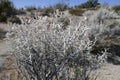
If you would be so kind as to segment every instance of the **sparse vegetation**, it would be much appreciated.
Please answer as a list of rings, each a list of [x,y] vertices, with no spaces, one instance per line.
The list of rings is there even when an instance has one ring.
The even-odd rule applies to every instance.
[[[19,8],[21,9],[18,9],[16,13],[17,15],[26,14],[25,9],[23,8]]]
[[[97,68],[104,62],[108,59],[108,54],[111,54],[108,50],[109,47],[103,47],[99,49],[99,46],[98,49],[95,47],[101,44],[105,44],[106,39],[111,39],[111,35],[116,36],[120,36],[115,34],[117,28],[118,31],[116,24],[115,27],[111,29],[112,28],[108,28],[109,24],[104,23],[106,19],[108,19],[115,16],[116,14],[106,9],[102,9],[93,12],[91,11],[85,13],[87,14],[83,14],[89,19],[85,20],[80,18],[80,17],[72,19],[68,18],[67,22],[69,22],[69,24],[66,29],[63,29],[63,25],[61,20],[65,18],[60,17],[58,18],[50,17],[46,17],[40,18],[37,20],[32,20],[31,24],[26,22],[25,25],[17,25],[11,33],[16,35],[12,38],[9,38],[12,43],[13,50],[12,53],[14,54],[18,61],[21,72],[24,76],[25,74],[28,80],[30,79],[30,78],[39,80],[43,79],[44,80],[49,79],[54,80],[58,79],[59,80],[75,79],[76,80],[90,80],[89,74],[88,76],[87,73],[88,72]],[[52,20],[49,24],[48,21],[49,19],[53,19]],[[94,56],[94,50],[96,54]],[[59,20],[61,18],[60,22]],[[78,22],[75,21],[77,20]]]
[[[34,6],[30,6],[25,8],[27,9],[25,10],[30,11],[36,10],[38,9]]]
[[[86,10],[85,10],[78,8],[73,9],[75,8],[69,10],[69,12],[70,14],[78,16],[82,16],[83,14]]]
[[[55,9],[51,6],[50,6],[43,8],[41,11],[41,13],[42,11],[41,16],[49,16],[54,13]]]
[[[97,70],[101,67],[103,63],[111,63],[119,65],[120,63],[120,25],[119,21],[113,19],[119,16],[116,12],[118,13],[119,9],[119,6],[115,7],[114,5],[113,10],[108,9],[103,6],[103,8],[98,2],[98,0],[88,0],[87,2],[77,6],[70,9],[67,4],[59,3],[53,6],[43,7],[45,8],[39,8],[39,9],[32,6],[26,8],[25,11],[23,9],[19,10],[16,11],[16,10],[13,5],[9,0],[1,0],[0,7],[1,12],[0,13],[0,22],[6,22],[19,23],[17,24],[8,24],[11,25],[11,29],[7,32],[0,28],[0,39],[2,39],[9,40],[10,44],[9,42],[11,48],[8,53],[12,53],[12,56],[7,58],[7,64],[4,64],[5,68],[10,61],[16,62],[15,67],[17,71],[13,71],[13,73],[16,73],[16,78],[15,76],[16,80],[19,74],[21,79],[22,80],[96,80],[99,75],[100,74],[94,74],[95,70]],[[65,10],[69,10],[69,14],[70,13],[76,16],[64,16],[64,14]],[[2,76],[6,79],[10,79],[11,73],[9,76],[3,71],[2,71],[4,75]],[[38,9],[40,11],[41,15],[37,14]],[[36,11],[36,14],[32,13],[32,11]],[[19,14],[24,14],[24,12],[26,12],[25,16]],[[14,10],[10,13],[9,10]],[[16,12],[19,15],[15,16]],[[19,19],[17,16],[21,17]],[[2,79],[1,77],[0,75],[0,79]],[[15,59],[12,58],[14,57]]]
[[[39,11],[43,12],[40,14],[43,16],[49,16],[54,13],[55,13],[56,10],[63,11],[67,10],[68,9],[69,9],[68,5],[63,3],[58,3],[53,6],[44,7],[44,8]]]
[[[112,8],[119,16],[120,14],[120,5],[115,5],[117,6],[113,6]]]
[[[95,10],[99,8],[98,6],[100,5],[98,2],[98,0],[88,0],[88,1],[80,5],[76,6],[75,7],[70,9],[69,12],[71,14],[79,16],[83,16],[81,15],[86,11],[91,10]]]
[[[120,5],[115,5],[117,6],[114,6],[111,8],[117,12],[118,11],[120,11]]]
[[[19,18],[15,16],[12,16],[8,18],[8,22],[14,23],[21,24],[21,20]]]
[[[53,6],[54,9],[58,9],[60,11],[64,11],[68,9],[69,9],[68,5],[64,3],[58,3]]]
[[[76,7],[83,8],[93,8],[101,4],[97,2],[99,1],[97,0],[88,0],[88,1]]]

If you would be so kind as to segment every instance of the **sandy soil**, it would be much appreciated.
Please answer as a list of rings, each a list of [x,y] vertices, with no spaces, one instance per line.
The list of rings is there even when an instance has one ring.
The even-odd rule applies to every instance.
[[[98,75],[97,80],[120,80],[120,65],[115,65],[106,63],[106,64],[99,69],[98,68],[96,74]]]

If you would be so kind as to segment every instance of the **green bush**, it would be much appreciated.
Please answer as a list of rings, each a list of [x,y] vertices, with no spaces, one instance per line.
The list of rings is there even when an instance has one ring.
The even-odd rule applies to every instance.
[[[0,15],[0,22],[6,22],[7,21],[7,17],[4,15]]]
[[[87,2],[78,6],[80,8],[91,8],[92,4],[90,1],[88,2]]]
[[[98,0],[88,0],[88,1],[78,6],[80,8],[92,8],[98,6],[96,5],[100,5],[100,3],[98,3]]]
[[[14,16],[16,14],[16,10],[12,2],[8,0],[0,0],[0,22],[6,22],[8,17]]]

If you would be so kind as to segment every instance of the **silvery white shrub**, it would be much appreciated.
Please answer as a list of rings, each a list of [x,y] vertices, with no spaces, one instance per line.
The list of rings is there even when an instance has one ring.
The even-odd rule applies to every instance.
[[[22,23],[24,24],[18,25],[16,24],[12,25],[12,29],[8,35],[8,40],[10,40],[11,41],[12,49],[11,53],[14,54],[17,59],[18,63],[19,66],[24,77],[28,80],[75,80],[89,80],[89,71],[91,71],[91,69],[94,69],[99,66],[100,63],[104,61],[108,57],[106,56],[107,52],[105,48],[105,50],[104,55],[97,57],[96,56],[91,54],[91,52],[98,41],[100,42],[104,41],[105,37],[105,35],[102,39],[100,36],[107,30],[109,32],[107,25],[108,24],[102,24],[94,23],[94,19],[92,23],[90,21],[93,15],[91,15],[88,20],[84,20],[79,17],[80,18],[73,18],[75,19],[69,18],[70,22],[66,30],[62,29],[62,24],[55,21],[59,18],[47,17],[38,17],[38,19],[28,19],[30,20]],[[98,14],[100,13],[95,13]]]

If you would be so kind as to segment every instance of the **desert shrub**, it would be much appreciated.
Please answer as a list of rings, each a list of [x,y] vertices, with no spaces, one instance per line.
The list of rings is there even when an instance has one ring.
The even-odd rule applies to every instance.
[[[42,11],[41,15],[44,16],[49,16],[54,13],[55,10],[54,9],[52,6],[49,6],[44,8],[40,11]]]
[[[25,9],[21,8],[19,9],[18,9],[16,13],[17,15],[26,14]]]
[[[36,10],[36,7],[34,6],[28,6],[30,7],[26,7],[26,9],[27,11],[31,11]]]
[[[84,16],[90,17],[89,20],[91,22],[96,24],[99,23],[100,24],[105,22],[106,20],[114,18],[117,16],[118,16],[115,12],[107,9],[101,8],[96,11],[88,11],[84,13]]]
[[[71,8],[69,11],[69,13],[74,14],[72,15],[82,16],[85,11],[92,10],[96,10],[100,8],[96,6],[99,6],[100,4],[99,5],[98,0],[88,0],[88,1],[84,3],[77,6],[74,7],[76,8]]]
[[[66,18],[60,18],[56,21],[59,23],[59,22],[62,23],[62,27],[63,29],[67,29],[67,28],[70,23],[70,22],[69,18],[65,17]]]
[[[71,8],[69,11],[69,13],[80,16],[86,11],[91,10],[96,10],[100,8],[100,3],[98,3],[98,0],[88,0],[88,1],[84,3],[74,7],[75,8]]]
[[[21,20],[17,17],[15,16],[10,17],[8,18],[8,22],[17,23],[17,24],[21,24]]]
[[[69,12],[70,14],[78,16],[82,16],[85,11],[85,10],[77,8],[75,9],[70,9]]]
[[[48,17],[44,17],[40,16],[38,19],[32,20],[34,19],[29,19],[29,21],[26,21],[25,24],[18,25],[14,24],[12,27],[12,31],[9,31],[11,32],[7,34],[7,39],[11,41],[12,49],[11,54],[13,54],[17,59],[18,64],[21,72],[23,76],[25,76],[27,80],[33,79],[40,80],[49,80],[47,79],[56,80],[68,80],[72,79],[79,80],[90,80],[89,74],[87,74],[88,72],[97,68],[104,62],[106,61],[107,55],[108,54],[107,49],[103,47],[104,48],[100,51],[96,51],[96,55],[93,55],[92,52],[94,47],[100,44],[104,44],[104,41],[108,38],[114,33],[116,29],[120,29],[120,28],[114,27],[114,29],[110,29],[107,24],[95,22],[94,20],[101,20],[101,18],[94,18],[93,15],[96,15],[97,17],[101,17],[106,18],[104,16],[111,15],[107,17],[108,18],[114,15],[115,14],[112,14],[108,11],[106,11],[107,15],[105,15],[103,12],[100,16],[101,10],[99,10],[95,12],[91,14],[94,14],[89,16],[85,15],[87,16],[88,20],[84,19],[80,17],[74,18],[69,18],[70,21],[68,26],[65,30],[62,28],[62,24],[58,22],[56,22],[59,18]],[[48,23],[48,19],[52,19],[50,23]],[[11,38],[10,36],[13,35],[14,33],[14,37]],[[99,56],[98,52],[99,53],[101,54]],[[105,11],[104,9],[101,11]],[[90,79],[93,80],[95,79]]]
[[[91,25],[92,22],[92,24],[94,23],[93,27],[94,25],[103,25],[100,27],[98,31],[98,33],[101,28],[103,30],[101,30],[102,32],[98,37],[99,40],[98,41],[94,47],[93,46],[93,50],[92,53],[97,54],[101,54],[100,52],[104,50],[104,48],[107,48],[108,50],[108,54],[109,52],[108,59],[106,60],[110,61],[110,63],[116,64],[120,63],[119,59],[115,57],[120,56],[118,55],[119,53],[119,41],[118,37],[120,36],[120,26],[119,22],[113,19],[112,20],[111,22],[111,18],[113,18],[117,16],[119,16],[113,11],[109,11],[111,10],[100,8],[102,9],[100,9],[96,11],[88,11],[84,13],[84,17],[85,15],[88,19],[87,18],[88,22],[88,25]],[[91,31],[90,35],[92,36],[89,37],[92,39],[94,38],[93,35],[91,35],[92,34],[93,34],[94,31]],[[106,24],[104,25],[101,24]],[[94,34],[96,34],[95,32]]]
[[[90,71],[95,69],[99,67],[99,65],[108,59],[112,58],[111,60],[115,60],[113,58],[108,55],[112,53],[113,52],[108,52],[109,46],[105,46],[111,44],[110,42],[106,43],[107,40],[111,40],[111,37],[115,36],[114,38],[117,43],[116,39],[119,37],[120,33],[116,35],[116,30],[119,32],[120,29],[118,25],[114,24],[114,27],[110,28],[110,24],[106,23],[100,23],[96,21],[102,21],[101,18],[104,19],[108,19],[117,15],[111,11],[105,9],[101,9],[97,11],[89,11],[84,14],[88,19],[84,19],[80,17],[74,18],[69,18],[70,21],[68,26],[69,27],[64,30],[62,27],[61,23],[57,22],[56,21],[60,18],[46,17],[40,17],[37,19],[29,19],[29,21],[26,21],[25,24],[18,25],[16,24],[12,25],[12,31],[9,31],[11,32],[7,34],[7,39],[11,41],[12,49],[10,53],[14,55],[17,59],[18,65],[20,69],[21,73],[23,77],[21,80],[25,79],[26,77],[26,80],[34,79],[39,80],[49,80],[47,79],[56,80],[68,80],[72,79],[79,80],[90,80],[89,74],[86,74]],[[114,47],[110,50],[114,49],[114,51],[118,51],[119,53],[119,45],[117,48],[113,46]],[[48,21],[50,18],[52,22],[48,23]],[[14,34],[14,37],[9,37]],[[94,52],[97,55],[93,55]],[[93,77],[96,76],[95,74]],[[93,80],[95,79],[90,79]]]
[[[68,5],[64,3],[58,3],[54,5],[53,8],[56,9],[61,10],[59,11],[64,11],[68,9],[69,9]]]

